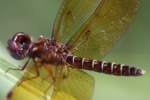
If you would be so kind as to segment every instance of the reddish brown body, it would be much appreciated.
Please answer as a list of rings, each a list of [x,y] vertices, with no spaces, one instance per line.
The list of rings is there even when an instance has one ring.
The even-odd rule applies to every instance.
[[[90,60],[83,58],[72,56],[68,56],[67,58],[67,62],[72,65],[75,66],[76,66],[76,68],[91,70],[98,72],[102,72],[108,74],[118,75],[129,76],[135,76],[142,75],[142,70],[135,67],[130,67],[129,65],[117,64],[110,62],[95,60]]]
[[[27,56],[30,58],[31,58],[36,62],[40,63],[55,64],[61,64],[63,65],[68,64],[72,65],[72,67],[80,69],[84,69],[91,70],[108,74],[118,75],[129,76],[138,76],[143,74],[144,72],[144,71],[135,67],[130,67],[129,65],[117,64],[109,62],[96,60],[91,60],[84,58],[73,56],[69,53],[69,51],[65,45],[61,43],[57,43],[54,39],[46,39],[42,37],[41,37],[36,41],[38,42],[32,42],[27,34],[21,32],[16,34],[15,35],[12,39],[9,40],[8,44],[8,48],[12,56],[17,59],[21,59]]]
[[[65,63],[65,59],[64,59],[67,55],[68,53],[66,47],[64,45],[56,43],[54,40],[44,39],[45,38],[40,38],[37,42],[33,43],[29,51],[29,57],[33,58],[33,59],[37,60],[41,63],[57,64],[63,64]]]

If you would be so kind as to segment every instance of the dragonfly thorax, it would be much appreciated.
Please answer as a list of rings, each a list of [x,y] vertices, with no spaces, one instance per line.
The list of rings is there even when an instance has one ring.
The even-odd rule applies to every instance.
[[[62,64],[65,63],[65,60],[68,53],[68,51],[65,45],[61,43],[59,43],[52,39],[47,39],[42,37],[42,38],[40,37],[37,41],[33,43],[31,48],[29,52],[29,56],[35,60],[36,61],[42,63],[58,64]]]

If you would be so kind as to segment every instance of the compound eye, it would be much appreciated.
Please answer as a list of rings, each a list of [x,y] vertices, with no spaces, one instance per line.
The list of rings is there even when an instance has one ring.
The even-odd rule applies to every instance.
[[[26,34],[22,32],[18,32],[20,33],[16,33],[13,38],[12,40],[15,42],[16,42],[17,46],[21,49],[25,49],[24,50],[28,49],[31,42],[31,41],[30,37]]]
[[[26,33],[23,32],[19,32],[15,34],[12,38],[8,40],[8,49],[12,56],[16,59],[22,59],[27,56],[29,48],[30,48],[31,43],[31,39],[30,38]]]

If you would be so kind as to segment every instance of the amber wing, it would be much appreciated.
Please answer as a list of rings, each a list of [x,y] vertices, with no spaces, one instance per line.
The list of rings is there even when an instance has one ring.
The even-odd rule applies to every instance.
[[[66,78],[62,78],[62,80],[58,80],[55,86],[56,87],[53,95],[53,98],[58,97],[56,98],[60,97],[57,95],[60,93],[66,94],[71,96],[76,100],[91,100],[92,98],[95,84],[94,79],[93,77],[85,72],[75,69],[70,68],[70,66],[66,66],[70,69],[68,69],[68,73]],[[64,98],[62,97],[59,99],[57,100],[61,100]],[[67,99],[65,100],[69,100],[71,99]]]
[[[115,42],[119,39],[121,35],[128,27],[137,9],[138,4],[138,0],[83,0],[81,4],[78,0],[64,0],[64,2],[61,9],[60,10],[58,15],[56,21],[54,28],[54,35],[57,41],[66,42],[66,44],[73,54],[78,56],[97,59],[101,58],[108,52]],[[89,3],[91,5],[86,5]],[[86,8],[88,9],[83,9]]]
[[[51,36],[54,36],[56,40],[62,42],[66,42],[73,36],[75,32],[79,30],[81,26],[93,13],[100,2],[102,0],[63,0],[62,4],[59,10],[55,21],[53,31],[53,35]]]
[[[51,76],[48,75],[48,70],[44,69],[44,67],[42,67],[39,69],[40,73],[40,76],[34,79],[28,80],[21,83],[20,85],[16,84],[10,92],[7,97],[7,99],[12,100],[25,100],[29,99],[38,100],[50,100],[51,97],[51,100],[91,100],[94,88],[94,81],[93,77],[82,71],[74,69],[69,68],[68,71],[67,75],[64,79],[61,73],[60,75],[60,71],[62,67],[63,66],[58,67],[57,65],[57,69],[56,73],[57,77],[56,82],[55,84],[52,84]],[[25,78],[27,78],[35,76],[35,73],[34,66],[30,66],[24,74],[24,75],[21,80]],[[56,66],[48,65],[46,66],[55,68],[52,70],[55,71]],[[20,82],[21,81],[17,82],[20,83]],[[85,92],[86,90],[86,94]]]

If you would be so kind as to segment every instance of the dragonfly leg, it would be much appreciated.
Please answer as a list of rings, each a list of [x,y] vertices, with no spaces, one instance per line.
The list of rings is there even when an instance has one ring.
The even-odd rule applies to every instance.
[[[65,66],[61,67],[60,75],[62,75],[62,78],[65,79],[68,77],[68,73],[69,69],[67,65],[63,65]]]
[[[47,97],[49,94],[50,93],[54,93],[51,91],[55,91],[56,87],[55,86],[58,82],[58,84],[62,82],[60,81],[63,81],[63,79],[67,78],[68,74],[68,69],[67,65],[63,65],[63,66],[56,65],[55,69],[53,70],[48,66],[44,66],[48,71],[49,75],[48,77],[47,75],[47,79],[49,76],[52,78],[52,81],[48,87],[44,90],[44,98],[47,100],[50,100],[48,99],[47,98]],[[54,71],[56,72],[53,72]]]
[[[39,72],[39,64],[38,66],[35,62],[33,66],[35,70],[35,76],[29,77],[23,77],[18,84],[19,85],[23,83],[25,81],[31,80],[36,78],[39,77],[40,73]]]
[[[54,85],[55,85],[55,81],[52,80],[52,81],[47,88],[43,91],[44,95],[43,96],[45,100],[50,100],[50,96],[49,98],[51,92],[51,96],[55,88]]]
[[[15,70],[22,71],[26,68],[30,60],[31,59],[28,59],[25,64],[21,67],[17,68],[8,68],[5,72],[7,73],[11,70]]]
[[[48,77],[47,75],[46,79],[50,77],[51,79],[52,77],[52,81],[55,81],[56,79],[52,69],[51,70],[50,66],[44,65],[44,67],[48,72]]]
[[[52,92],[54,89],[54,85],[56,81],[56,77],[54,73],[52,68],[50,66],[44,65],[44,67],[48,72],[48,74],[45,79],[51,78],[52,80],[48,87],[44,90],[44,96],[43,96],[45,100],[49,100],[49,96],[48,98],[49,94],[50,93],[54,93]]]

